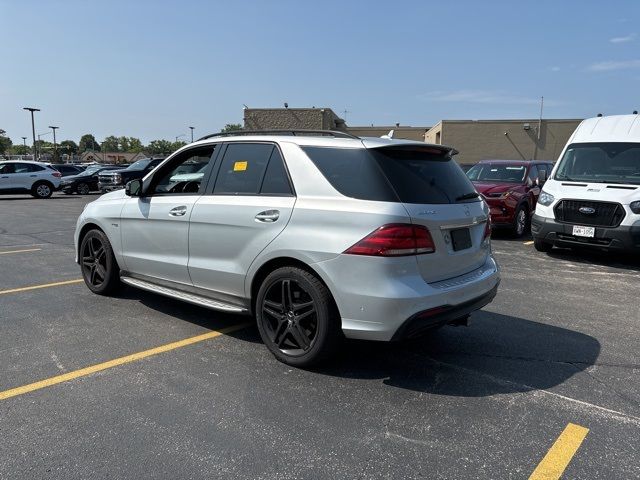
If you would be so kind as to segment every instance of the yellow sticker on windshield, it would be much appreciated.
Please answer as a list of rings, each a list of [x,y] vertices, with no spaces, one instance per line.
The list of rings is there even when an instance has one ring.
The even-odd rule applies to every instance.
[[[233,171],[245,171],[247,168],[248,161],[238,161],[234,163]]]

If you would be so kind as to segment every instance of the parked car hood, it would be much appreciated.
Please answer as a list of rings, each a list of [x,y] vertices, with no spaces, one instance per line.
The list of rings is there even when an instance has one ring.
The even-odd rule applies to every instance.
[[[81,180],[85,179],[90,178],[95,174],[88,174],[84,172],[81,173],[64,177],[60,180],[67,181]]]
[[[493,194],[500,194],[519,186],[520,184],[516,183],[512,183],[498,182],[494,183],[480,182],[472,182],[478,192],[486,196]]]

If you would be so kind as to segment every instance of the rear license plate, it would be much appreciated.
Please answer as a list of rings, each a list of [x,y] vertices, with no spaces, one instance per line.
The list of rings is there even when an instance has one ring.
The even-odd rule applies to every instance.
[[[450,233],[454,252],[457,251],[466,249],[471,248],[472,244],[471,239],[470,232],[468,228],[452,230]]]
[[[573,235],[576,236],[585,237],[589,237],[591,238],[595,236],[595,228],[593,227],[579,226],[573,226]]]

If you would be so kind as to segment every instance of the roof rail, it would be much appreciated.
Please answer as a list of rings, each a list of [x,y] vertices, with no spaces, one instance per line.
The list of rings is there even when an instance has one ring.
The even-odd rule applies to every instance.
[[[216,133],[207,135],[198,139],[198,141],[217,137],[235,136],[256,135],[280,135],[303,136],[329,136],[343,138],[359,139],[359,137],[346,132],[331,130],[318,130],[296,129],[272,129],[270,130],[241,130]]]

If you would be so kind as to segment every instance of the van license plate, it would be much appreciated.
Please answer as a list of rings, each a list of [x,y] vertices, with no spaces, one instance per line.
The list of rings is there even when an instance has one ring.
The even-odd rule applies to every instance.
[[[579,226],[573,226],[573,235],[576,236],[585,237],[589,237],[591,238],[595,236],[595,228],[593,227]]]
[[[457,251],[466,249],[471,248],[472,244],[471,239],[470,232],[468,228],[461,229],[451,230],[450,234],[452,242],[453,250]]]

